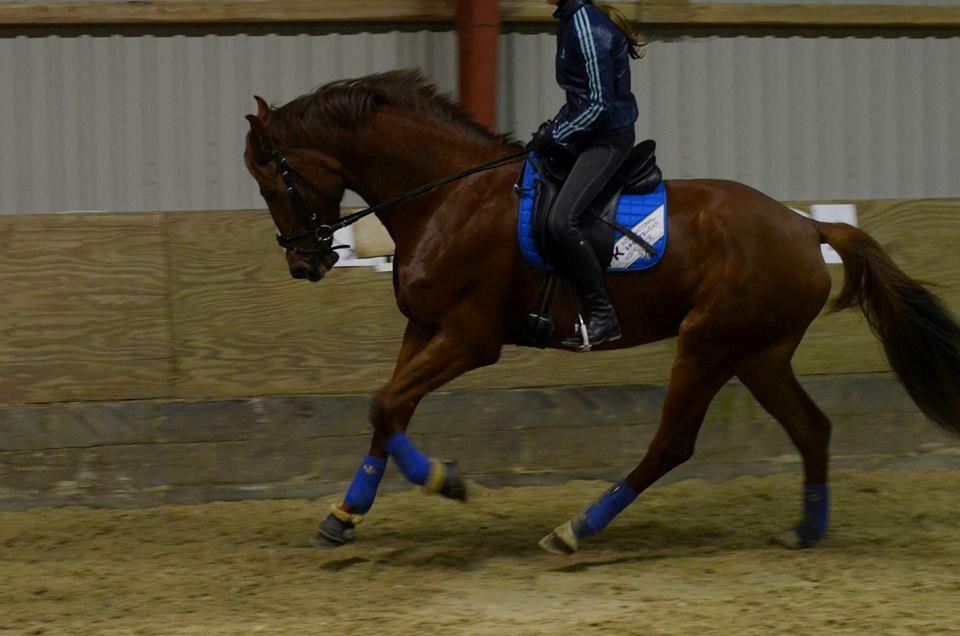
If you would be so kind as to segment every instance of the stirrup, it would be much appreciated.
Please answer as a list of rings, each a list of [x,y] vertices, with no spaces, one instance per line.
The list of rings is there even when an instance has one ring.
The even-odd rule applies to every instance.
[[[579,312],[574,327],[574,335],[561,341],[561,345],[582,352],[590,352],[592,344],[590,341],[587,326],[581,314]],[[579,344],[574,340],[579,333],[580,339]]]
[[[591,348],[592,344],[589,339],[587,325],[583,317],[583,307],[578,290],[572,279],[568,277],[567,280],[576,313],[576,319],[574,325],[574,335],[564,339],[560,342],[562,347],[571,348],[579,352],[589,352]],[[579,332],[580,338],[579,344],[575,340],[576,336]]]
[[[613,328],[605,331],[598,329],[598,333],[596,333],[593,340],[590,339],[590,332],[588,326],[584,321],[582,316],[578,315],[578,322],[575,326],[575,332],[579,331],[579,341],[576,333],[572,336],[561,341],[562,346],[575,349],[581,352],[588,352],[594,347],[609,342],[615,341],[622,337],[622,334],[618,323],[614,323]]]

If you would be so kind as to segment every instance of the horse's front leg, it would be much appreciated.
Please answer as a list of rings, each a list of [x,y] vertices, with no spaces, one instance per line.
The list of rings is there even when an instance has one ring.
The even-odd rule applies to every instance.
[[[374,430],[370,452],[364,459],[343,501],[334,507],[320,526],[314,543],[317,547],[347,543],[355,539],[355,525],[372,505],[389,456],[393,455],[398,466],[407,479],[431,492],[457,499],[465,499],[466,491],[455,464],[431,461],[417,449],[404,433],[417,405],[424,395],[472,369],[494,363],[499,357],[501,343],[490,335],[466,328],[468,323],[453,321],[435,332],[426,331],[412,324],[408,325],[395,371],[392,380],[376,394],[371,402],[370,417]]]
[[[388,461],[388,454],[384,447],[386,441],[374,430],[368,454],[364,456],[356,473],[342,501],[331,506],[329,514],[321,523],[314,541],[316,547],[338,546],[355,540],[355,526],[370,509],[373,504]],[[408,322],[397,359],[393,375],[394,379],[412,358],[424,348],[435,331],[422,328],[413,322]],[[414,409],[412,407],[401,427],[405,430]]]

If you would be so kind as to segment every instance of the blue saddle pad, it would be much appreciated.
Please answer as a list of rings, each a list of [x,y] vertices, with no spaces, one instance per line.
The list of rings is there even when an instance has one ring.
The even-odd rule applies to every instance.
[[[615,231],[611,263],[607,271],[621,272],[646,270],[656,265],[665,253],[667,242],[667,204],[664,184],[661,182],[655,190],[647,194],[639,195],[630,194],[621,196],[616,213],[616,222],[631,230],[654,248],[655,252],[651,257],[640,246],[619,231]],[[539,175],[532,161],[526,161],[519,195],[519,212],[518,235],[520,248],[527,262],[543,271],[553,269],[537,250],[533,236],[533,219],[537,180]]]

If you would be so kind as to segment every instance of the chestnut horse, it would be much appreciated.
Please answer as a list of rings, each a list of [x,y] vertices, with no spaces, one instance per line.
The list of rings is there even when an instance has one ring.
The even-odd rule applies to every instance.
[[[793,547],[811,547],[825,535],[828,516],[827,471],[831,423],[800,386],[790,361],[804,334],[827,300],[832,284],[819,247],[828,242],[844,259],[845,281],[835,309],[860,306],[884,346],[889,363],[919,408],[942,428],[960,434],[960,328],[938,300],[898,268],[871,237],[853,226],[812,221],[744,184],[718,180],[668,180],[665,185],[669,206],[669,247],[661,263],[650,271],[607,275],[609,294],[622,322],[623,338],[601,349],[628,348],[677,335],[677,351],[658,429],[639,465],[577,517],[561,525],[540,542],[546,550],[568,553],[577,549],[579,540],[598,531],[661,476],[690,458],[709,403],[721,387],[735,375],[785,429],[802,456],[805,480],[802,522],[780,538]],[[448,497],[464,498],[465,490],[454,465],[429,461],[404,434],[417,404],[428,393],[475,368],[496,363],[504,345],[522,343],[526,316],[540,288],[543,275],[525,262],[518,247],[515,184],[518,163],[480,173],[376,213],[395,243],[394,286],[397,305],[408,321],[392,378],[373,396],[370,413],[372,444],[345,498],[321,524],[315,544],[340,544],[354,539],[354,523],[371,505],[389,455],[409,480]],[[319,281],[338,258],[317,228],[337,221],[344,189],[354,190],[373,206],[430,181],[521,150],[515,141],[490,133],[413,71],[396,71],[330,84],[274,109],[257,96],[258,113],[250,116],[244,159],[271,211],[292,277]],[[553,311],[559,325],[574,325],[574,308],[570,297],[560,297]]]

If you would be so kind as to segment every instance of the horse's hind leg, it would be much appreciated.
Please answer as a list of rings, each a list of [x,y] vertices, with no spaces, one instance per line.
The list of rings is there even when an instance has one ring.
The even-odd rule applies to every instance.
[[[831,427],[830,421],[813,401],[798,382],[791,365],[791,360],[802,334],[767,351],[749,365],[738,371],[737,375],[758,401],[784,428],[802,456],[805,474],[803,520],[796,528],[781,535],[778,540],[789,547],[812,547],[825,535],[828,526],[829,502],[827,481],[828,449]]]
[[[616,484],[578,516],[558,527],[540,541],[541,548],[554,553],[572,553],[578,548],[579,540],[596,533],[603,529],[643,491],[672,469],[692,457],[696,439],[710,402],[719,390],[735,374],[735,354],[724,351],[720,342],[726,339],[719,336],[711,342],[703,342],[682,330],[678,344],[678,356],[675,360],[658,430],[641,462],[626,479]]]

